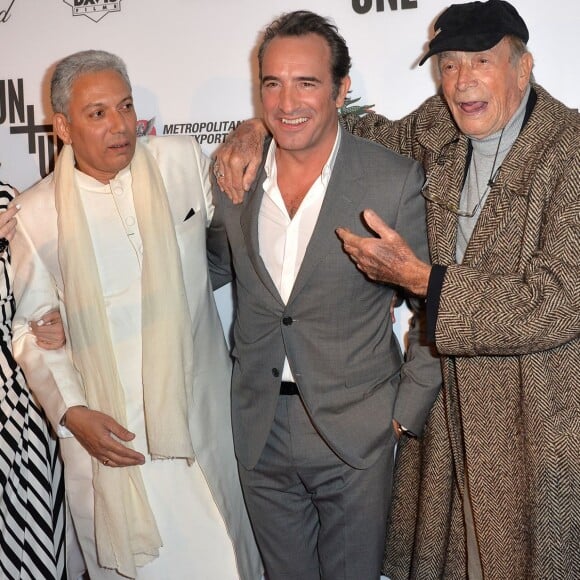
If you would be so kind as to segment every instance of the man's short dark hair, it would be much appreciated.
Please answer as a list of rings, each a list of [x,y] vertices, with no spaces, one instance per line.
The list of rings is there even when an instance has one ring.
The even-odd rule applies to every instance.
[[[344,39],[338,32],[338,28],[327,19],[309,11],[295,11],[284,14],[270,24],[265,31],[258,52],[259,70],[260,80],[262,80],[262,64],[265,51],[271,40],[277,37],[297,37],[312,34],[317,34],[325,39],[331,51],[331,73],[334,87],[333,98],[337,97],[341,81],[350,73],[351,61],[348,48]]]

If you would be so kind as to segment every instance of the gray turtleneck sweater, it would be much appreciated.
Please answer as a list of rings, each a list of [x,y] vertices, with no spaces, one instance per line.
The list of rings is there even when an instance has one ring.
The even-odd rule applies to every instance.
[[[472,138],[471,142],[473,150],[464,186],[461,194],[460,209],[467,212],[476,211],[472,217],[458,217],[456,256],[457,263],[461,263],[468,243],[488,195],[490,188],[489,182],[493,182],[502,163],[520,133],[525,116],[526,106],[531,88],[529,84],[517,110],[505,127],[499,131],[483,139]]]

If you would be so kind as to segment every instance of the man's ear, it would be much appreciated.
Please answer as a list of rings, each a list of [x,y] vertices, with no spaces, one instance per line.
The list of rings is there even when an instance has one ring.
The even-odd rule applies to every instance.
[[[524,91],[528,84],[529,83],[534,63],[533,60],[533,56],[529,53],[524,53],[520,59],[519,66],[518,85],[520,90]]]
[[[343,106],[348,92],[350,88],[351,84],[351,80],[349,76],[347,76],[342,79],[338,88],[338,93],[337,97],[335,101],[336,107],[339,108]]]
[[[70,131],[69,122],[64,114],[60,113],[55,113],[53,117],[53,126],[56,133],[61,140],[66,144],[71,144],[72,140],[70,136]]]

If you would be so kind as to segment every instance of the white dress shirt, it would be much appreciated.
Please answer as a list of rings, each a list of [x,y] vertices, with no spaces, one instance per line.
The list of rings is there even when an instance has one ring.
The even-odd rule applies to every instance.
[[[336,158],[340,142],[340,127],[332,151],[320,175],[314,182],[305,196],[293,218],[290,218],[277,183],[276,146],[274,139],[270,145],[264,167],[267,177],[263,184],[264,192],[259,214],[258,229],[260,255],[283,301],[287,303],[303,260],[321,209]],[[286,357],[281,380],[295,382]]]

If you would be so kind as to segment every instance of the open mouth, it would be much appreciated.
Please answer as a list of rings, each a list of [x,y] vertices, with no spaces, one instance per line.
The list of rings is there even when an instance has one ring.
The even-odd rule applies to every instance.
[[[459,105],[462,111],[469,114],[475,114],[480,112],[484,110],[487,106],[487,102],[483,101],[470,101],[468,102],[461,102]]]

